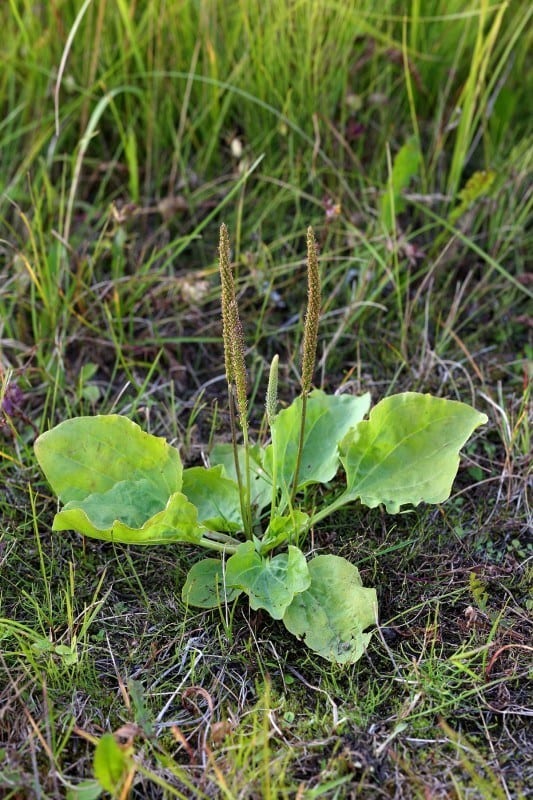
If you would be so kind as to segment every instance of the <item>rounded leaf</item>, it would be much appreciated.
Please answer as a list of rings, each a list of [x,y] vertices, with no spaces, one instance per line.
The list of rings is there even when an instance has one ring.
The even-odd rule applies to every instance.
[[[354,663],[360,658],[367,646],[370,636],[363,631],[376,622],[377,610],[377,599],[375,589],[363,587],[358,569],[344,558],[333,555],[319,555],[307,563],[311,582],[307,590],[295,596],[283,618],[284,624],[291,633],[303,640],[308,647],[327,660],[337,663]]]
[[[206,609],[218,607],[223,604],[232,602],[241,594],[241,590],[227,586],[224,571],[224,565],[221,559],[211,558],[206,558],[193,565],[189,571],[184,585],[182,589],[182,598],[184,603],[193,606]]]
[[[108,492],[119,482],[146,480],[152,487],[152,493],[163,500],[163,506],[171,494],[181,489],[182,465],[178,451],[167,443],[164,438],[154,436],[145,432],[135,423],[122,415],[98,415],[91,417],[80,417],[65,421],[38,437],[35,443],[36,457],[51,487],[64,503],[82,500],[92,494]]]
[[[89,515],[93,508],[93,501],[98,504],[98,499],[106,495],[91,496],[81,503],[71,502],[54,517],[53,531],[74,530],[87,536],[116,543],[140,545],[167,544],[178,542],[198,543],[207,529],[197,521],[197,508],[182,494],[178,492],[170,497],[165,508],[149,518],[141,526],[133,527],[124,520],[128,519],[127,509],[122,515],[117,507],[115,511],[120,515],[113,520],[105,518],[105,511],[97,520],[97,524],[109,523],[109,527],[103,529],[96,526]]]
[[[202,467],[194,467],[184,470],[182,491],[195,506],[198,510],[198,518],[208,529],[231,533],[241,531],[243,527],[238,486],[235,481],[223,476],[223,466],[219,465],[209,469]]]
[[[308,395],[303,446],[298,485],[300,489],[310,483],[328,483],[336,474],[340,465],[338,445],[350,429],[359,423],[364,417],[370,407],[370,397],[368,393],[359,397],[348,395],[329,395],[317,388]],[[274,474],[273,459],[277,458],[277,478],[282,488],[289,492],[292,485],[296,465],[302,413],[302,399],[300,396],[288,407],[277,414],[271,426],[272,444],[266,449],[264,462],[266,471],[270,474]]]
[[[272,558],[263,557],[258,554],[253,543],[249,541],[240,545],[228,561],[226,571],[226,583],[243,590],[249,595],[250,607],[254,610],[264,607],[274,619],[281,619],[296,594],[305,590],[309,584],[309,575],[305,557],[299,549],[293,546],[288,546],[288,551]]]
[[[368,420],[360,423],[341,445],[341,459],[346,473],[347,487],[345,494],[346,501],[358,499],[372,509],[382,502],[390,513],[398,513],[402,504],[417,505],[421,502],[440,503],[448,498],[459,464],[459,451],[476,427],[486,422],[488,417],[465,404],[424,394],[408,392],[391,396],[378,403],[371,412]]]

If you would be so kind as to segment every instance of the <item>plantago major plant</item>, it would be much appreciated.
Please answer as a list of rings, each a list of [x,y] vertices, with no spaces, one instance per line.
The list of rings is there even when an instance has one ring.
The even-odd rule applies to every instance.
[[[244,336],[237,304],[228,232],[221,226],[219,251],[223,337],[232,444],[216,444],[210,455],[210,467],[184,468],[178,451],[161,438],[145,433],[134,422],[117,414],[69,419],[39,437],[35,444],[36,456],[51,486],[64,505],[53,520],[54,531],[75,530],[85,535],[122,544],[179,544],[200,546],[212,554],[192,565],[181,592],[185,604],[206,609],[233,602],[245,594],[252,609],[264,609],[317,654],[335,663],[354,663],[364,652],[377,616],[376,590],[363,586],[357,567],[338,555],[305,553],[309,530],[335,511],[357,501],[371,508],[383,504],[388,512],[396,515],[403,506],[443,502],[449,495],[459,462],[459,450],[486,416],[463,403],[411,392],[385,397],[370,412],[370,396],[330,395],[312,387],[320,311],[320,278],[317,248],[311,227],[307,234],[308,299],[301,359],[301,394],[287,407],[278,411],[278,355],[271,362],[266,400],[267,443],[252,442],[249,435]],[[312,507],[305,503],[307,486],[330,483],[340,472],[343,478],[314,497]]]

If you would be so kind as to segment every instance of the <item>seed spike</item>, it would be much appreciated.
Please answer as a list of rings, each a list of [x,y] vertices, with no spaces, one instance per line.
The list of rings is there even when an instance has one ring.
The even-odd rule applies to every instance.
[[[276,353],[273,358],[270,366],[268,383],[266,397],[266,412],[268,424],[271,426],[276,415],[278,400],[278,379],[279,357]]]
[[[221,302],[223,337],[226,378],[230,391],[235,382],[232,336],[232,305],[236,303],[233,272],[231,265],[231,254],[229,237],[227,226],[223,223],[220,228],[219,243],[219,267],[221,282]]]
[[[247,539],[252,539],[251,490],[250,465],[247,413],[247,389],[244,336],[237,305],[234,276],[231,263],[231,251],[228,231],[226,225],[222,224],[220,228],[219,249],[219,262],[221,281],[221,304],[225,368],[228,387],[228,393],[234,460],[240,499],[242,520]],[[236,431],[235,405],[243,437],[244,459],[244,469],[241,471]]]
[[[231,313],[232,337],[231,345],[232,353],[232,364],[235,387],[237,408],[239,415],[240,424],[243,431],[246,426],[247,410],[247,384],[245,358],[245,350],[244,335],[241,321],[239,315],[236,300],[233,300],[230,309]]]
[[[321,307],[321,295],[320,274],[318,260],[318,250],[313,230],[310,226],[307,231],[307,266],[308,298],[303,340],[301,374],[301,386],[303,395],[307,395],[311,389],[312,379],[315,365],[319,323]]]

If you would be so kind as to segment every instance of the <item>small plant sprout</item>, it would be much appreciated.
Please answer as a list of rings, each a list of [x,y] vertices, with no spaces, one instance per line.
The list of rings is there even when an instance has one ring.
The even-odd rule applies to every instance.
[[[86,416],[65,421],[36,439],[35,450],[40,466],[63,505],[53,521],[53,531],[75,530],[89,537],[133,545],[168,544],[194,545],[211,551],[211,556],[193,564],[181,591],[185,604],[208,609],[247,596],[251,609],[264,609],[313,651],[334,663],[353,663],[363,655],[377,616],[376,589],[363,586],[357,567],[338,555],[306,553],[306,539],[311,528],[344,506],[358,501],[371,509],[382,504],[390,514],[399,513],[403,506],[442,502],[448,498],[459,464],[459,451],[475,429],[488,418],[464,403],[411,392],[385,397],[370,412],[370,396],[331,395],[312,387],[320,312],[320,276],[316,242],[311,227],[307,233],[308,298],[301,357],[301,392],[288,407],[278,410],[278,355],[271,362],[266,400],[267,444],[250,441],[244,337],[238,309],[227,227],[221,226],[219,252],[223,340],[232,444],[215,444],[210,455],[210,467],[183,467],[178,450],[121,415]],[[320,495],[320,505],[307,506],[303,489],[314,484],[328,485]]]

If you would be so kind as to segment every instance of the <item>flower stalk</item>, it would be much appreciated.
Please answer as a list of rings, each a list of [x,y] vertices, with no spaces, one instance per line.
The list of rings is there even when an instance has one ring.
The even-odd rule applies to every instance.
[[[299,476],[304,443],[306,416],[307,398],[312,386],[312,380],[315,367],[321,304],[321,287],[317,245],[312,227],[307,229],[307,276],[308,294],[302,350],[301,369],[301,389],[302,407],[301,422],[296,463],[291,494],[291,504],[294,500],[299,483]]]
[[[271,506],[270,521],[272,522],[276,515],[278,494],[277,477],[277,465],[276,438],[272,430],[272,428],[277,411],[278,399],[278,385],[279,357],[276,353],[273,358],[270,366],[265,405],[267,422],[271,430],[272,446],[274,452],[272,462],[272,487]]]
[[[219,267],[221,279],[221,301],[223,340],[226,378],[227,382],[231,433],[236,473],[239,490],[242,520],[246,537],[252,539],[251,487],[247,411],[247,387],[244,334],[239,314],[235,291],[235,282],[232,268],[229,236],[226,224],[220,226],[219,251]],[[243,437],[244,457],[244,479],[241,470],[237,441],[236,411]]]

